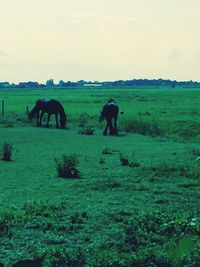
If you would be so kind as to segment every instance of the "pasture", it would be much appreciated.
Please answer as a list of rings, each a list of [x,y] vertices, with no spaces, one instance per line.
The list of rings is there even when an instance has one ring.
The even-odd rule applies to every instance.
[[[200,262],[199,250],[200,246],[200,195],[199,191],[200,183],[200,93],[198,88],[166,88],[133,88],[67,89],[0,90],[0,100],[5,99],[5,115],[0,117],[0,146],[5,142],[12,143],[14,148],[11,162],[0,161],[0,178],[1,182],[0,193],[0,262],[5,266],[150,266],[199,266]],[[63,104],[67,117],[67,126],[65,130],[55,129],[55,120],[52,115],[49,128],[42,127],[38,128],[35,121],[31,123],[27,120],[26,107],[32,108],[38,98],[57,99]],[[102,107],[109,98],[114,98],[124,113],[119,115],[118,124],[119,136],[102,136],[105,122],[99,123],[99,117]],[[77,179],[64,179],[57,176],[55,160],[65,154],[77,156],[81,177]],[[94,129],[94,135],[80,134],[83,129]],[[128,159],[129,164],[123,165],[122,158]]]

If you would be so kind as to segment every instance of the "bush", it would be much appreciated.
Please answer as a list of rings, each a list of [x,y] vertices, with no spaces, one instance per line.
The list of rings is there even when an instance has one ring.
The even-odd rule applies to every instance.
[[[57,172],[59,177],[66,178],[79,178],[80,176],[80,172],[77,168],[78,162],[77,156],[75,155],[63,155],[62,158],[58,159],[55,159]]]
[[[13,150],[13,145],[6,142],[4,142],[2,146],[2,160],[7,161],[11,161],[12,154]]]

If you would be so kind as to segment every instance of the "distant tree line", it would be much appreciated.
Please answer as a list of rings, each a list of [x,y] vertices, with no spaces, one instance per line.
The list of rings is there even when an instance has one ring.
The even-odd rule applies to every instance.
[[[152,86],[156,87],[165,86],[176,87],[174,86],[193,87],[198,87],[200,86],[200,82],[194,81],[180,81],[165,79],[136,79],[128,80],[106,81],[101,82],[97,81],[88,81],[82,80],[74,82],[70,81],[65,81],[61,80],[56,84],[53,79],[48,79],[45,84],[39,83],[35,81],[19,82],[18,84],[6,82],[0,82],[0,89],[7,88],[66,88],[71,87],[69,88],[78,87],[114,87],[119,86],[117,87],[140,86]]]

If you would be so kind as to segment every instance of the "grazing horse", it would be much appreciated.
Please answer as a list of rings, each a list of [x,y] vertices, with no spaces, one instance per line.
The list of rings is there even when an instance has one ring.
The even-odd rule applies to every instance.
[[[66,115],[63,107],[60,102],[59,102],[56,100],[51,100],[39,99],[41,100],[37,100],[35,106],[31,111],[29,114],[29,120],[31,121],[36,114],[37,122],[37,126],[41,126],[44,113],[48,113],[48,117],[46,127],[49,127],[50,116],[53,114],[55,115],[56,121],[56,128],[59,128],[58,119],[58,114],[60,118],[60,126],[61,128],[65,128],[66,122]]]
[[[103,109],[100,116],[100,122],[106,119],[107,122],[105,130],[103,132],[104,135],[107,135],[107,131],[109,127],[109,133],[110,135],[114,135],[118,133],[117,128],[117,121],[119,110],[119,108],[115,101],[112,99],[110,99],[103,107]],[[114,119],[114,127],[112,122]]]

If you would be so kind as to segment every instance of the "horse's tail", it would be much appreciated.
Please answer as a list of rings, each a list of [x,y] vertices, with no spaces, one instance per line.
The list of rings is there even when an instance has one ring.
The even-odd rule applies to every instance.
[[[37,105],[29,112],[29,116],[28,116],[30,121],[34,118],[38,110]]]

